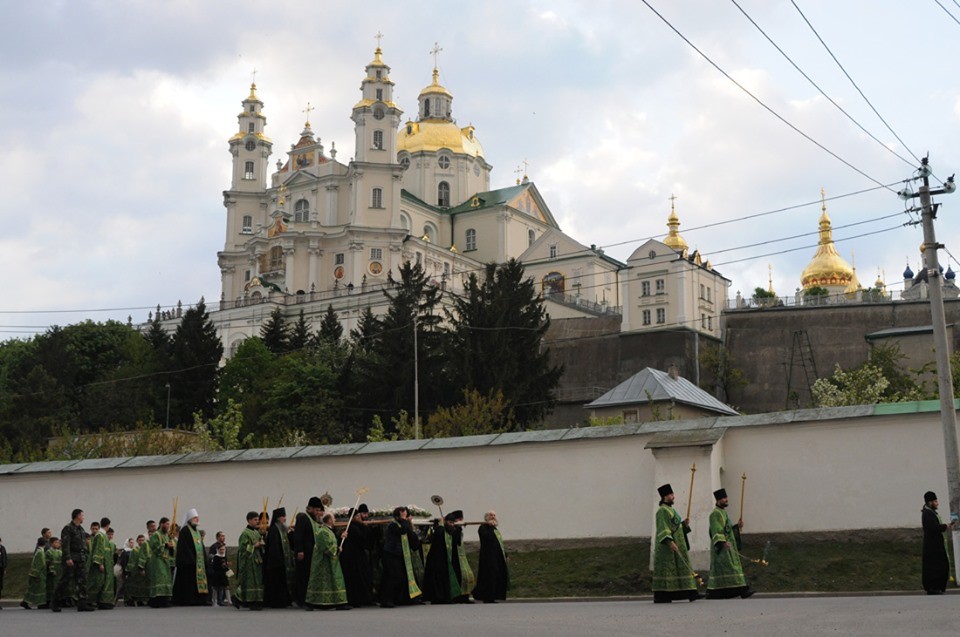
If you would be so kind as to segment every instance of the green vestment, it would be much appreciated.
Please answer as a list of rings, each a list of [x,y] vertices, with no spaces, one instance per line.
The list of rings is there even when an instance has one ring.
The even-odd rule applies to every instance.
[[[172,576],[169,559],[170,549],[165,545],[169,540],[168,536],[157,530],[140,548],[140,553],[137,566],[146,570],[145,596],[148,598],[167,597],[172,597]]]
[[[652,591],[678,591],[697,590],[697,584],[690,563],[680,515],[670,506],[661,503],[656,514],[656,536],[654,540],[654,571],[652,583]],[[677,545],[679,551],[673,552],[670,547],[671,540]]]
[[[125,602],[134,601],[144,601],[147,599],[146,582],[146,577],[140,573],[139,559],[142,552],[141,548],[146,546],[146,542],[144,545],[133,548],[129,557],[126,570],[128,576],[124,592]]]
[[[87,582],[88,599],[99,604],[114,604],[115,590],[115,575],[113,569],[114,563],[115,547],[102,530],[96,534],[91,543],[91,549]],[[103,572],[99,571],[102,565]]]
[[[200,594],[207,594],[209,589],[205,565],[205,553],[200,534],[198,530],[188,524],[189,529],[193,543],[196,557],[195,574],[197,586],[197,592]]]
[[[24,596],[23,601],[32,606],[38,606],[47,603],[47,557],[43,548],[36,548],[31,564],[29,573],[27,590]]]
[[[312,521],[314,536],[314,548],[306,597],[306,602],[311,605],[326,606],[347,604],[346,590],[341,568],[338,557],[338,547],[336,538],[332,530],[325,526]]]
[[[48,603],[52,600],[62,572],[62,550],[50,548],[46,552],[47,566],[47,576],[46,580],[47,598]]]
[[[475,586],[475,576],[468,562],[462,543],[457,546],[457,557],[461,575],[458,581],[455,570],[453,567],[453,535],[444,528],[443,530],[450,583],[450,596],[452,600],[465,595],[469,595]]]
[[[729,516],[724,509],[717,507],[710,514],[709,525],[711,540],[711,562],[709,578],[707,584],[707,590],[745,587],[746,583]],[[729,547],[722,544],[729,543]]]
[[[258,530],[248,526],[241,534],[238,542],[237,569],[237,585],[235,593],[238,600],[244,603],[262,603],[264,598],[263,579],[263,548],[254,546],[263,539]]]
[[[279,530],[280,542],[283,555],[286,577],[287,585],[292,597],[296,589],[296,572],[295,559],[291,548],[288,533],[282,526]]]

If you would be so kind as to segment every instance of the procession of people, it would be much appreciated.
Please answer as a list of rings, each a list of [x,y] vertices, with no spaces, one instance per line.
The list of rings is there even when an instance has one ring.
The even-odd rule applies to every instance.
[[[471,596],[487,603],[505,599],[508,582],[507,559],[495,512],[488,512],[481,523],[479,585],[463,549],[463,512],[456,511],[441,518],[413,520],[407,507],[396,507],[388,519],[370,519],[366,503],[349,509],[343,520],[328,509],[323,498],[311,496],[304,511],[288,526],[286,509],[278,506],[272,513],[249,511],[238,539],[234,562],[227,557],[225,535],[218,531],[214,545],[206,548],[198,510],[190,509],[179,525],[167,517],[145,522],[145,533],[116,548],[111,520],[105,517],[90,524],[89,534],[84,527],[85,512],[75,508],[59,539],[44,529],[33,553],[27,591],[20,606],[27,610],[48,609],[58,612],[67,605],[83,612],[113,609],[121,598],[124,606],[162,608],[173,606],[226,605],[257,611],[267,608],[299,607],[305,610],[344,610],[377,604],[385,608],[417,604],[472,603]],[[448,568],[457,574],[455,580],[447,577]],[[233,576],[236,584],[231,592],[228,583]]]
[[[20,606],[29,610],[72,606],[81,612],[113,609],[120,598],[126,606],[226,606],[255,611],[296,607],[306,610],[341,610],[376,605],[387,609],[406,605],[492,603],[506,599],[510,581],[508,559],[495,511],[486,512],[481,523],[464,523],[463,511],[453,511],[440,518],[413,518],[408,507],[394,507],[388,518],[372,519],[366,503],[336,514],[328,509],[331,500],[313,496],[289,525],[285,507],[247,513],[238,541],[235,563],[228,559],[225,534],[220,531],[208,549],[197,509],[190,509],[179,525],[167,517],[145,522],[146,531],[117,548],[110,518],[91,521],[89,534],[83,527],[85,512],[76,508],[58,538],[44,527],[31,558],[27,589]],[[746,582],[741,551],[742,509],[735,525],[728,514],[729,498],[724,487],[713,492],[715,506],[708,518],[710,568],[705,583],[691,562],[689,505],[684,519],[674,507],[676,497],[670,483],[658,487],[659,501],[655,515],[652,588],[654,603],[700,599],[704,584],[707,599],[749,598],[755,593]],[[951,567],[945,533],[955,525],[940,518],[936,493],[926,492],[921,517],[923,530],[922,585],[929,595],[945,593]],[[464,524],[478,524],[479,558],[475,574],[464,549]],[[232,592],[229,587],[230,577],[236,577]]]

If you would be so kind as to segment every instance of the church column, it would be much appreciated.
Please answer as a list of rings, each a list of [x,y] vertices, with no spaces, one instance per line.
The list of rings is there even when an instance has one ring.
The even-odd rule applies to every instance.
[[[508,225],[512,217],[511,213],[506,211],[499,214],[498,251],[497,261],[501,262],[505,261],[508,247]]]
[[[327,203],[326,219],[324,225],[329,226],[333,226],[337,225],[338,191],[338,185],[326,185]]]
[[[295,248],[291,245],[286,245],[283,247],[283,251],[285,258],[285,277],[284,281],[285,289],[285,293],[290,294],[294,292],[294,268]]]
[[[360,279],[364,273],[364,246],[362,242],[351,241],[349,245],[350,257],[350,268],[347,273],[347,283],[353,283],[356,288],[360,285]]]
[[[252,271],[252,277],[257,277],[260,273],[259,269],[262,257],[264,253],[261,249],[257,249],[252,256],[249,261]]]
[[[312,242],[308,250],[309,258],[309,264],[308,279],[309,291],[312,291],[316,289],[316,283],[318,279],[318,266],[319,258],[322,254],[322,251],[316,244]]]
[[[234,274],[236,269],[235,266],[221,266],[222,280],[222,294],[224,299],[232,302],[236,296],[236,292],[234,288]]]
[[[676,322],[678,327],[687,326],[687,295],[690,295],[687,272],[682,262],[677,277],[675,298],[668,301],[672,303],[676,303]],[[689,326],[698,330],[698,324]]]

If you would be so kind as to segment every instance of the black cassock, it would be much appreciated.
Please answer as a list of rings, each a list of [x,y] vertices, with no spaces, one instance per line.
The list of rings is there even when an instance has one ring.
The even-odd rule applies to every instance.
[[[373,577],[370,558],[370,551],[372,547],[373,535],[372,529],[356,521],[351,521],[339,560],[343,574],[349,604],[354,607],[369,605],[373,603]]]
[[[944,533],[947,527],[940,521],[936,511],[925,505],[922,510],[923,543],[922,556],[922,581],[924,590],[931,592],[942,592],[946,590],[949,573],[949,563],[944,538]]]
[[[424,599],[434,604],[443,604],[452,602],[469,595],[469,591],[461,591],[461,595],[455,600],[451,591],[450,568],[452,568],[457,581],[463,581],[457,550],[462,550],[462,528],[454,527],[450,530],[436,523],[431,529],[429,540],[430,547],[424,569],[424,579],[422,590]],[[448,558],[445,537],[448,532],[451,536],[451,548],[452,554]]]
[[[305,512],[301,512],[296,515],[294,532],[290,536],[291,546],[294,556],[296,571],[296,588],[293,595],[294,600],[299,606],[304,606],[309,579],[314,543],[314,535],[310,517]],[[303,560],[297,559],[297,554],[302,552],[304,556]]]
[[[381,552],[382,566],[380,584],[378,591],[382,606],[403,605],[414,603],[419,603],[419,599],[411,601],[405,561],[403,554],[402,539],[405,534],[408,540],[408,546],[411,557],[421,548],[419,538],[409,520],[394,520],[383,533],[383,542]]]
[[[479,563],[476,586],[473,591],[474,598],[485,601],[505,600],[509,583],[509,575],[508,568],[501,544],[496,536],[495,527],[483,523],[478,530],[480,541]]]
[[[285,608],[291,605],[292,597],[287,580],[285,557],[283,551],[281,533],[288,533],[285,529],[274,521],[267,532],[263,568],[264,594],[264,605],[273,608]]]
[[[197,562],[198,558],[192,534],[188,525],[184,525],[179,532],[175,558],[176,568],[176,573],[173,585],[172,598],[172,604],[184,606],[203,605],[207,602],[207,593],[200,593],[197,589]],[[203,562],[205,557],[202,553],[199,559]]]

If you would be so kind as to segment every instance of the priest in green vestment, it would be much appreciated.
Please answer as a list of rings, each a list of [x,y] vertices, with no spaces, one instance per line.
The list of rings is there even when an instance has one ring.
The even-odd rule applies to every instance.
[[[339,560],[339,546],[333,530],[335,519],[334,514],[327,512],[322,517],[322,525],[310,519],[314,534],[314,548],[306,597],[306,607],[309,611],[315,608],[346,610],[352,609],[348,603],[345,584]]]
[[[747,586],[735,540],[734,528],[742,529],[743,525],[742,519],[733,526],[726,510],[729,504],[726,490],[722,488],[714,492],[716,505],[709,518],[709,525],[711,540],[711,564],[707,587],[707,599],[727,599],[736,597],[749,598],[754,592]]]
[[[47,587],[47,605],[52,603],[56,588],[61,576],[62,570],[62,557],[61,542],[59,538],[55,537],[51,537],[48,541],[49,548],[46,550],[47,566],[46,589]]]
[[[141,571],[139,565],[139,560],[146,544],[146,539],[144,535],[139,535],[136,539],[136,543],[132,550],[127,563],[126,572],[127,579],[124,591],[124,601],[126,606],[139,606],[147,602],[146,580],[145,576]]]
[[[46,604],[47,598],[46,586],[47,558],[45,550],[46,540],[41,537],[37,542],[29,571],[27,591],[20,605],[27,610]]]
[[[668,603],[674,600],[686,599],[694,601],[700,598],[696,578],[690,562],[685,534],[689,529],[689,520],[681,520],[680,516],[673,508],[675,497],[671,485],[665,484],[658,488],[660,500],[656,516],[656,534],[654,540],[654,571],[652,583],[655,603]]]
[[[156,527],[145,544],[141,546],[138,564],[142,574],[146,579],[146,595],[149,605],[154,608],[163,608],[169,606],[172,593],[172,583],[171,563],[173,556],[173,542],[169,535],[170,531],[170,521],[166,518],[161,518],[159,527]]]
[[[237,565],[237,586],[232,598],[235,607],[247,606],[251,610],[262,610],[264,598],[263,577],[263,549],[265,542],[260,532],[258,525],[260,514],[254,511],[249,511],[246,517],[247,525],[241,534],[238,542]]]
[[[113,571],[115,551],[115,547],[107,534],[110,529],[111,521],[105,517],[101,519],[99,531],[91,538],[89,568],[87,579],[88,600],[92,603],[96,603],[99,609],[113,609],[115,601],[115,576]]]

